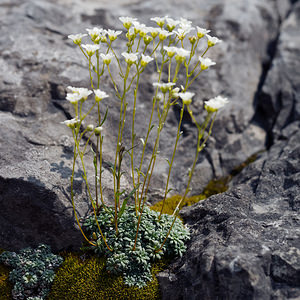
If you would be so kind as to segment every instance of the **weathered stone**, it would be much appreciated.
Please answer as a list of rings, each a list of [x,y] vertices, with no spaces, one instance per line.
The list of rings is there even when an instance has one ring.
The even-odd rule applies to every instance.
[[[273,66],[267,75],[262,91],[269,91],[270,109],[267,103],[259,103],[260,107],[265,107],[266,121],[271,120],[269,129],[280,134],[274,136],[273,144],[269,150],[261,154],[257,160],[246,168],[232,180],[229,192],[214,196],[202,202],[183,210],[182,215],[187,224],[191,228],[192,238],[188,246],[188,250],[184,257],[173,264],[158,277],[161,284],[163,299],[298,299],[300,295],[300,233],[299,200],[300,172],[299,160],[300,156],[300,119],[296,112],[299,101],[299,71],[297,67],[293,68],[299,59],[299,52],[293,45],[296,38],[295,32],[299,26],[298,22],[299,2],[283,25],[279,39],[280,43]],[[283,90],[289,91],[281,98],[282,105],[276,108],[280,117],[274,117],[271,112],[276,105],[276,93]],[[283,113],[285,109],[291,113]],[[259,98],[260,102],[266,98]]]
[[[195,193],[199,192],[211,177],[225,175],[251,155],[264,147],[266,132],[260,126],[265,120],[267,131],[280,129],[280,138],[285,140],[277,143],[254,164],[248,167],[233,183],[234,187],[228,193],[214,197],[185,211],[183,215],[194,232],[187,254],[160,277],[164,299],[241,299],[295,298],[299,296],[299,243],[299,218],[296,211],[299,207],[299,170],[297,162],[299,158],[299,124],[289,122],[299,119],[298,98],[299,69],[293,67],[299,55],[295,47],[298,7],[280,27],[291,5],[288,0],[214,1],[118,1],[74,1],[78,5],[70,6],[70,0],[51,2],[35,0],[20,0],[0,4],[0,68],[0,154],[0,202],[1,206],[0,225],[0,246],[13,250],[42,242],[50,244],[55,250],[80,245],[80,234],[74,228],[74,219],[69,188],[72,160],[72,141],[69,129],[58,123],[73,116],[73,111],[64,99],[66,86],[89,86],[87,63],[78,50],[66,37],[70,33],[82,32],[96,24],[105,28],[122,29],[117,17],[121,15],[137,15],[141,21],[150,24],[149,17],[167,14],[175,18],[188,17],[197,25],[211,29],[213,34],[224,40],[223,44],[214,47],[208,56],[218,62],[217,66],[205,72],[192,88],[196,93],[193,109],[197,118],[202,119],[203,101],[220,93],[230,98],[231,104],[220,113],[207,148],[198,162],[196,176],[192,186]],[[184,137],[179,143],[176,163],[173,170],[172,187],[181,192],[185,185],[188,168],[193,159],[195,142],[195,127],[186,114],[182,128]],[[174,107],[166,123],[160,146],[160,155],[151,188],[156,191],[155,200],[166,180],[168,165],[164,158],[171,156],[178,119],[178,107]],[[108,162],[113,162],[116,136],[112,134],[118,126],[118,101],[112,97],[108,103],[110,113],[104,131],[106,138],[104,149],[104,194],[106,202],[112,200],[112,184]],[[143,137],[151,103],[155,67],[149,66],[138,98],[137,137]],[[81,216],[86,213],[89,207],[81,169],[76,165],[75,187],[77,212]],[[270,114],[259,114],[268,111],[257,95],[261,90],[270,96]],[[125,161],[124,189],[130,190],[129,163]],[[274,58],[276,42],[280,32],[279,47],[274,62],[281,61],[278,68],[267,69]],[[112,96],[114,90],[106,74],[101,87]],[[94,173],[91,165],[87,165],[88,179],[93,180]],[[281,92],[284,106],[278,105],[276,95]],[[125,126],[125,142],[130,136],[130,126]],[[258,113],[253,103],[255,97],[257,101]],[[87,160],[93,158],[90,151],[86,156]],[[126,125],[130,124],[130,110]],[[280,116],[275,121],[274,112]],[[149,146],[146,155],[152,152]]]
[[[288,140],[276,143],[271,149],[269,153],[265,153],[254,163],[250,165],[234,180],[232,188],[226,193],[214,196],[202,202],[183,210],[182,216],[192,232],[192,237],[186,254],[158,277],[161,284],[163,299],[295,299],[300,296],[300,232],[299,203],[300,169],[298,161],[300,156],[300,136],[298,123],[297,131],[290,130]]]
[[[276,50],[276,54],[261,91],[258,96],[257,107],[257,117],[262,123],[269,134],[269,143],[272,144],[276,139],[280,138],[282,129],[288,124],[295,120],[299,120],[300,116],[300,78],[299,47],[300,39],[298,31],[300,24],[299,18],[300,14],[300,4],[296,3],[292,13],[282,25],[281,33],[278,39],[278,44]]]

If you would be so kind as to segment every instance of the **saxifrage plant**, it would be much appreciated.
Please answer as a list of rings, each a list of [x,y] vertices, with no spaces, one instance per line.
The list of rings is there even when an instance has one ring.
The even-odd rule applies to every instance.
[[[150,19],[159,27],[149,27],[138,22],[136,18],[119,17],[126,30],[126,50],[119,55],[116,50],[115,43],[123,31],[107,30],[100,28],[87,29],[88,34],[77,34],[68,36],[78,47],[87,60],[91,90],[83,87],[68,87],[69,91],[66,98],[74,107],[75,118],[63,122],[71,129],[74,142],[74,154],[71,181],[71,196],[75,217],[83,236],[95,251],[107,257],[107,271],[124,275],[125,282],[129,285],[144,286],[150,278],[150,263],[164,255],[182,255],[186,249],[185,242],[189,236],[188,229],[177,218],[180,206],[187,196],[199,154],[203,149],[210,135],[218,110],[229,101],[220,95],[203,103],[206,114],[203,124],[198,123],[190,105],[195,94],[188,89],[202,72],[215,64],[211,59],[204,57],[210,48],[222,41],[207,34],[211,31],[199,27],[193,28],[191,22],[185,19],[175,20],[168,17]],[[172,216],[163,214],[164,203],[170,190],[169,182],[179,139],[182,133],[181,128],[183,115],[186,109],[197,129],[197,144],[193,163],[189,171],[186,189]],[[150,183],[158,154],[160,137],[170,109],[176,104],[182,105],[172,154],[168,163],[169,167],[162,207],[159,213],[150,210],[146,205]],[[102,179],[103,165],[103,150],[105,123],[108,113],[105,103],[109,95],[100,89],[105,72],[108,76],[114,88],[115,95],[119,100],[120,111],[116,136],[116,149],[111,169],[114,189],[114,204],[111,208],[104,199]],[[157,81],[152,84],[155,91],[152,100],[152,109],[149,113],[148,128],[144,136],[138,137],[135,129],[138,95],[142,74],[149,64],[154,64],[157,72]],[[76,211],[74,185],[75,164],[80,161],[93,214],[86,219],[82,225]],[[131,192],[121,190],[122,162],[127,154],[129,159],[131,168],[132,188]],[[94,140],[93,155],[95,192],[93,196],[85,165],[84,156],[90,146]],[[133,103],[131,120],[131,142],[124,140],[125,119],[128,115],[128,97],[133,97]],[[150,159],[145,159],[146,146],[153,131],[156,131]],[[96,120],[84,127],[83,122],[95,110],[97,116]],[[113,60],[118,70],[117,74],[113,74],[110,67]],[[200,41],[205,41],[205,49],[199,53]],[[83,44],[82,39],[88,37],[92,44]],[[139,160],[135,154],[137,150],[142,152]],[[134,198],[134,205],[127,204],[130,198]],[[183,73],[184,80],[178,80],[180,73]]]

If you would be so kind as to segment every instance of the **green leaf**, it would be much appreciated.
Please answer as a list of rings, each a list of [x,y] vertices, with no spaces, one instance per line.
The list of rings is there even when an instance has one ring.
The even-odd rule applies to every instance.
[[[169,167],[171,167],[171,164],[168,158],[165,158],[165,159],[168,163]]]
[[[139,187],[140,183],[129,193],[129,194],[124,200],[122,204],[122,206],[119,212],[118,217],[119,218],[121,217],[125,210],[126,206],[126,205],[128,201],[134,194]]]
[[[107,107],[104,117],[100,125],[101,127],[105,121],[107,117],[108,111],[108,107]]]

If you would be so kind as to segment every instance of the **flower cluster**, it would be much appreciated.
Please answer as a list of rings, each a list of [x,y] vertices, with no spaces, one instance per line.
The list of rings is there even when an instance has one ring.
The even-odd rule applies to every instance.
[[[12,293],[13,299],[21,300],[25,299],[34,300],[41,300],[45,299],[50,290],[50,288],[55,276],[54,270],[62,264],[63,258],[59,256],[52,254],[50,247],[42,244],[40,244],[36,249],[26,248],[17,253],[4,251],[0,256],[0,262],[13,268],[9,275],[9,280],[13,282],[14,286]]]
[[[82,87],[68,87],[67,100],[73,105],[75,114],[73,119],[62,122],[71,129],[74,140],[74,154],[73,167],[80,160],[89,197],[95,216],[88,218],[84,224],[90,235],[85,235],[75,209],[75,195],[73,191],[74,167],[71,178],[71,198],[77,223],[87,242],[98,252],[107,256],[107,269],[112,273],[124,274],[126,283],[130,285],[143,286],[150,277],[150,262],[166,254],[182,255],[185,250],[184,242],[189,237],[186,229],[177,219],[179,208],[189,192],[191,181],[199,155],[211,133],[217,112],[229,101],[221,95],[204,102],[205,121],[200,125],[194,114],[192,102],[196,95],[195,91],[190,88],[203,71],[217,64],[206,56],[207,52],[222,40],[209,35],[210,30],[196,26],[192,26],[192,22],[184,18],[176,20],[166,16],[150,18],[158,26],[148,26],[131,17],[119,17],[125,29],[126,51],[119,53],[114,46],[122,31],[93,27],[83,34],[68,35],[70,39],[76,44],[87,59],[90,83],[90,89]],[[175,155],[180,136],[184,111],[188,112],[197,129],[197,142],[195,158],[190,169],[186,189],[172,217],[166,217],[163,213],[164,203],[170,190],[169,183]],[[171,108],[178,103],[181,107],[177,133],[174,139],[174,147],[169,165],[169,170],[166,182],[162,208],[158,214],[149,211],[146,205],[149,186],[159,151],[161,133]],[[102,150],[106,127],[104,123],[108,113],[107,97],[111,97],[103,90],[102,82],[104,73],[109,79],[114,89],[114,93],[120,104],[120,109],[114,161],[110,163],[114,190],[114,208],[107,206],[102,190],[103,155]],[[156,80],[152,84],[153,95],[152,106],[145,134],[138,137],[135,128],[136,113],[138,109],[138,95],[142,75],[146,68],[156,69]],[[85,154],[92,139],[94,138],[93,157],[95,189],[91,189],[84,164]],[[121,189],[122,163],[128,156],[131,169],[132,191],[127,195],[126,191]],[[125,121],[131,111],[131,142],[124,138]],[[97,112],[95,124],[88,124],[84,129],[83,122],[91,113],[94,108]],[[149,145],[149,134],[155,127],[156,133],[154,145]],[[150,147],[153,153],[148,160],[145,154],[146,147]],[[129,110],[128,96],[132,98],[133,107]],[[131,197],[134,202],[133,208],[126,203]],[[117,71],[118,79],[111,69],[112,63]],[[141,156],[135,155],[136,148],[142,152]],[[155,118],[158,124],[152,123]],[[89,39],[86,44],[83,39]],[[129,155],[124,158],[125,153]]]

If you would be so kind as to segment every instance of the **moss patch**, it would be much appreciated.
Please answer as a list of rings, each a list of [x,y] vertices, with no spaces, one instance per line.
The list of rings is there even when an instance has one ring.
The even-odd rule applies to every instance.
[[[9,268],[1,264],[0,265],[0,300],[7,300],[12,299],[11,293],[13,288],[13,287],[12,283],[8,280],[10,270]],[[0,249],[0,254],[6,250]]]
[[[254,154],[241,164],[233,169],[229,175],[221,178],[211,180],[204,189],[202,193],[199,195],[188,197],[181,203],[180,210],[185,206],[188,206],[194,204],[211,196],[217,194],[227,191],[229,184],[233,177],[240,173],[244,168],[255,161],[260,153],[264,152],[264,149]],[[174,195],[174,196],[167,198],[164,205],[163,213],[168,214],[172,214],[176,208],[182,197],[181,195]],[[161,201],[156,203],[149,208],[160,212],[162,207],[163,201]]]
[[[153,279],[146,287],[140,289],[136,287],[129,287],[125,285],[121,276],[115,276],[108,274],[105,268],[105,258],[100,258],[96,256],[91,256],[85,259],[81,259],[79,255],[69,253],[63,255],[64,259],[64,262],[57,272],[49,295],[47,299],[52,300],[63,299],[82,300],[121,299],[138,299],[140,300],[145,299],[149,300],[154,299],[160,299],[159,285],[155,275],[167,267],[167,261],[161,261],[155,264],[152,269]]]

